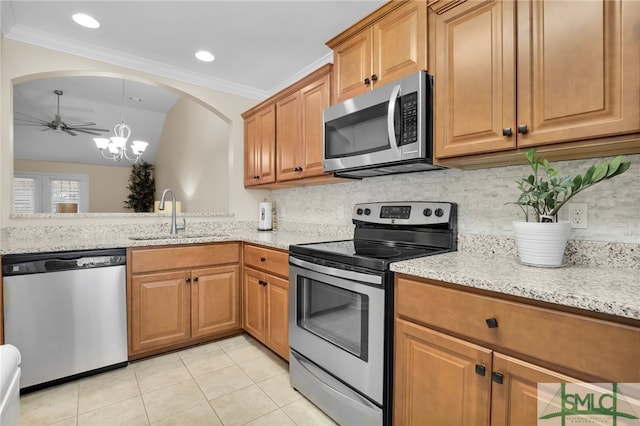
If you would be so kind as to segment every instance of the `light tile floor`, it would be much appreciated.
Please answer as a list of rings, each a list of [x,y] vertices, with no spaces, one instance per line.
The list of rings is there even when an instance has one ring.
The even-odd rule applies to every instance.
[[[329,418],[292,388],[289,383],[288,364],[248,335],[243,335],[132,363],[126,367],[24,395],[21,399],[21,422],[23,426],[39,425],[76,426],[92,425],[105,426],[124,425],[128,426],[147,425],[159,426],[180,425],[188,426],[221,425],[283,426],[292,425],[336,425]]]

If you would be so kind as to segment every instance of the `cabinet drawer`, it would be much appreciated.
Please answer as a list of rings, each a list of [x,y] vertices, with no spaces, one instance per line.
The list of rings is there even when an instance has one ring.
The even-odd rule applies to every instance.
[[[595,378],[619,382],[640,382],[640,365],[637,361],[640,356],[640,329],[607,321],[477,294],[441,286],[436,282],[409,279],[399,276],[396,285],[396,311],[398,317],[415,321],[488,346],[492,349],[532,358]],[[494,319],[498,326],[491,328],[487,322]]]
[[[132,249],[130,252],[130,258],[128,259],[132,273],[138,273],[174,269],[195,268],[204,266],[225,264],[232,263],[239,263],[240,257],[240,243],[215,243],[217,244],[154,248]]]
[[[260,246],[250,245],[244,245],[244,264],[262,270],[284,277],[288,277],[289,268],[288,263],[288,252],[280,251]]]

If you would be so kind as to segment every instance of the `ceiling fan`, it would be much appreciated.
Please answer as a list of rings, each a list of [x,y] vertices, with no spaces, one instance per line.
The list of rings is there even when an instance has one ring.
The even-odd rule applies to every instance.
[[[93,122],[69,123],[62,121],[60,114],[60,98],[63,94],[63,90],[54,90],[54,94],[57,94],[57,110],[55,117],[52,121],[47,121],[24,114],[16,111],[16,114],[26,118],[20,118],[18,117],[14,119],[16,125],[33,126],[45,126],[41,131],[53,130],[66,133],[73,136],[76,136],[78,132],[96,135],[101,135],[97,132],[107,132],[110,130],[88,127],[97,125]]]

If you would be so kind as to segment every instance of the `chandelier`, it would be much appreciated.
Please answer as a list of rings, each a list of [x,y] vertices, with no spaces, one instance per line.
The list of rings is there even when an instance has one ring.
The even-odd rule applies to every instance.
[[[134,164],[140,159],[148,144],[147,142],[136,140],[132,141],[130,148],[134,157],[130,157],[127,153],[127,142],[131,133],[131,127],[126,124],[124,116],[125,82],[123,78],[122,85],[122,109],[121,122],[114,126],[114,132],[115,136],[108,138],[93,138],[94,142],[104,158],[117,162],[125,158],[129,161]]]

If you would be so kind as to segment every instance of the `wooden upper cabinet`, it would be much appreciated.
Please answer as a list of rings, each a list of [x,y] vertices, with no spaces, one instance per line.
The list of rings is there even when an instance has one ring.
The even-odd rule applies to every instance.
[[[323,137],[324,133],[323,110],[330,106],[331,90],[331,74],[327,73],[322,77],[307,86],[300,91],[301,113],[302,115],[301,126],[303,146],[301,171],[302,177],[309,177],[323,175]]]
[[[509,1],[504,2],[494,1],[485,2],[468,1],[436,17],[434,21],[435,79],[434,139],[436,158],[510,149],[516,148],[516,137],[503,137],[503,129],[510,128],[515,136],[514,124],[516,116],[515,105],[515,49],[514,42],[515,2]]]
[[[277,111],[277,119],[276,123],[277,135],[276,143],[277,149],[277,181],[285,181],[319,176],[323,175],[322,165],[323,155],[323,110],[330,106],[331,65],[326,65],[302,80],[299,89],[278,101],[276,105]]]
[[[391,82],[414,72],[427,69],[427,12],[425,1],[394,1],[386,4],[353,26],[326,43],[334,52],[334,102],[340,102],[384,84]]]
[[[341,102],[371,89],[372,63],[372,54],[373,30],[369,28],[357,34],[336,46],[332,47],[334,56],[334,98],[336,103]],[[365,83],[365,79],[369,79],[369,84]]]
[[[547,144],[562,141],[584,139],[640,131],[640,37],[638,30],[640,19],[640,2],[632,0],[602,0],[586,2],[540,1],[517,2],[517,46],[518,52],[517,75],[518,82],[517,103],[517,126],[527,125],[528,132],[518,136],[518,146],[525,147]]]
[[[275,170],[276,116],[276,104],[269,104],[254,112],[244,115],[245,150],[244,155],[245,173],[244,182],[245,186],[252,186],[271,183],[275,182],[276,175]]]
[[[427,10],[425,1],[410,1],[387,15],[373,26],[373,70],[377,78],[376,86],[389,83],[421,70],[427,70]]]
[[[558,150],[567,142],[584,141],[571,146],[575,153],[581,148],[593,154],[611,155],[604,140],[599,150],[590,147],[592,139],[640,132],[640,54],[637,25],[640,20],[640,2],[629,0],[595,0],[591,2],[537,1],[488,1],[470,0],[453,7],[438,7],[442,1],[432,5],[430,43],[434,52],[431,66],[435,71],[435,114],[434,121],[435,157],[441,159],[495,152],[555,144]]]
[[[277,112],[277,121],[276,125],[277,133],[276,141],[277,145],[277,180],[284,180],[295,179],[299,177],[298,171],[300,166],[302,145],[300,126],[300,94],[298,91],[277,102],[276,106]]]

